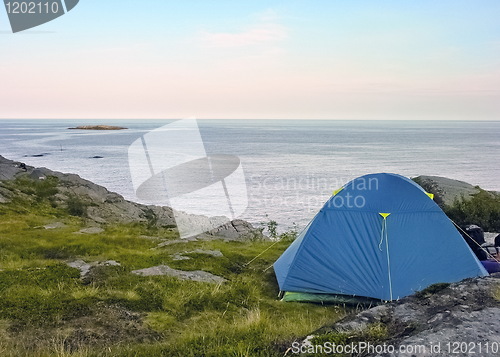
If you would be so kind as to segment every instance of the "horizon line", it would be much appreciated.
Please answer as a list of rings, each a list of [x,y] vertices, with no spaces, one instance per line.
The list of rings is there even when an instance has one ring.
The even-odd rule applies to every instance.
[[[235,121],[242,120],[280,120],[313,121],[443,121],[478,122],[493,122],[500,121],[500,119],[432,119],[428,118],[412,119],[399,119],[379,118],[375,119],[357,118],[344,119],[342,118],[201,118],[191,117],[191,119],[202,120],[231,120]],[[0,120],[65,120],[69,121],[88,120],[161,120],[180,120],[185,119],[188,117],[152,118],[76,118],[0,118]]]

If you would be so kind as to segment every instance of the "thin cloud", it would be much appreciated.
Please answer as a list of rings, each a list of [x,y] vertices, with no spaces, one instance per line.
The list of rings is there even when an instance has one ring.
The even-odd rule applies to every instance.
[[[258,20],[262,22],[276,22],[282,18],[278,12],[273,9],[268,9],[256,15]]]
[[[272,43],[276,43],[285,40],[288,36],[288,31],[286,27],[282,25],[273,23],[260,23],[250,27],[245,31],[233,33],[229,32],[202,32],[201,37],[202,43],[207,47],[226,48],[251,46]]]

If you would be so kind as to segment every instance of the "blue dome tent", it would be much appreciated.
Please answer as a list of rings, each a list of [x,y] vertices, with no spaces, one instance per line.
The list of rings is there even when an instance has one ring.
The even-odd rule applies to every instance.
[[[382,173],[363,176],[355,179],[334,193],[305,229],[273,265],[280,289],[290,295],[288,300],[312,300],[325,294],[342,297],[348,302],[350,297],[363,297],[386,301],[397,300],[436,283],[451,283],[467,278],[488,275],[450,220],[428,194],[419,186],[408,178],[394,174]]]

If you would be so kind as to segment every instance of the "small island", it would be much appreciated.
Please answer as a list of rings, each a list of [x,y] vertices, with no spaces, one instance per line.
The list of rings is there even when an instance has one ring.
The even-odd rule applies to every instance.
[[[125,127],[116,126],[104,125],[87,125],[85,126],[80,126],[67,128],[74,130],[74,129],[87,130],[120,130],[129,129]]]

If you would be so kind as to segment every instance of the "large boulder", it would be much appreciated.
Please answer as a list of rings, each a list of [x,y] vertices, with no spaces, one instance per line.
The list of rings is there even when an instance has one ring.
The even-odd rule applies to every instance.
[[[451,205],[457,199],[468,198],[475,194],[479,193],[480,189],[478,187],[462,181],[436,176],[419,176],[412,179],[428,192],[435,195],[434,199],[439,204]]]
[[[350,343],[349,339],[356,340],[357,336],[364,340],[378,346],[390,345],[395,347],[395,353],[374,353],[361,355],[393,357],[409,355],[404,353],[399,353],[399,346],[426,346],[416,356],[422,357],[427,356],[449,355],[465,357],[469,355],[467,349],[456,353],[447,353],[446,346],[456,342],[468,344],[489,343],[497,341],[500,333],[500,320],[497,316],[500,312],[500,281],[498,275],[482,278],[468,279],[458,283],[450,284],[439,284],[428,288],[421,292],[401,300],[374,307],[355,314],[349,315],[342,320],[330,326],[326,326],[316,331],[301,341],[305,351],[307,347],[313,346],[317,340],[323,341],[334,340],[336,336],[343,336],[345,344]],[[376,341],[367,341],[373,334],[365,332],[376,328],[384,332],[378,335]],[[441,354],[434,353],[430,350],[430,346],[440,344],[442,348]]]
[[[1,156],[0,157],[0,181],[7,180],[11,180],[15,179],[16,176],[22,173],[26,172],[27,171],[21,168],[22,164],[19,162],[15,162],[7,159]]]

